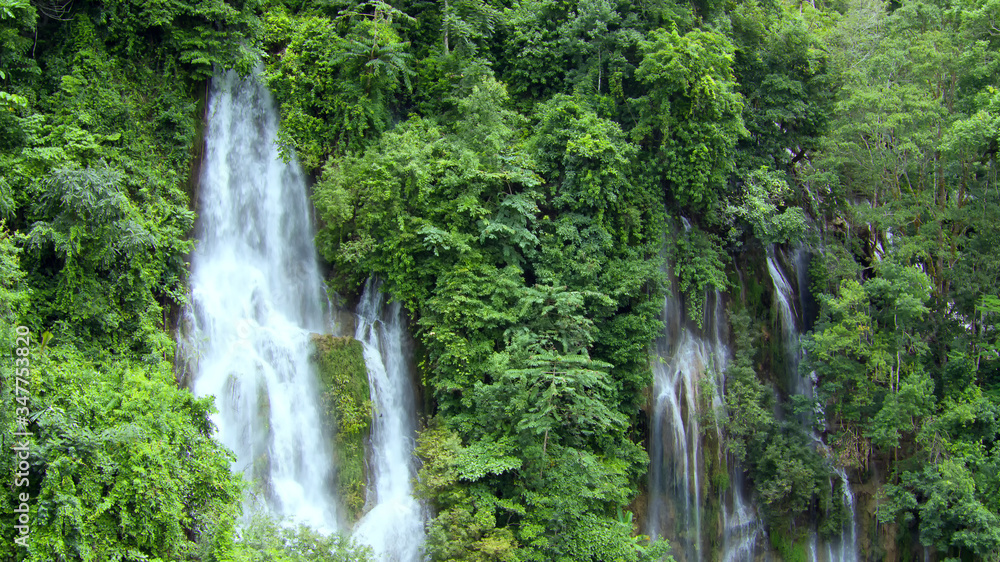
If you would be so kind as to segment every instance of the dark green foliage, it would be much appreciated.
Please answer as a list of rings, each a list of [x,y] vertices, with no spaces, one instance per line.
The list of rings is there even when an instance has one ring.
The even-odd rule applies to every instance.
[[[729,440],[728,447],[745,466],[749,477],[762,503],[773,533],[783,535],[794,529],[793,522],[823,498],[824,489],[827,485],[829,471],[794,417],[783,421],[776,419],[773,412],[773,399],[770,390],[758,377],[753,366],[757,325],[752,323],[746,309],[730,313],[736,347],[734,360],[727,371],[726,405],[728,409],[728,417],[725,425]],[[834,500],[838,505],[841,499],[838,495]],[[779,550],[788,555],[779,543]]]
[[[732,73],[733,49],[731,42],[721,33],[696,29],[680,35],[676,28],[669,31],[661,29],[653,31],[640,45],[644,56],[636,72],[637,79],[646,86],[648,93],[633,102],[640,119],[631,134],[635,140],[649,146],[655,156],[655,162],[670,197],[680,205],[704,211],[715,205],[733,168],[733,151],[738,140],[746,134],[742,116],[744,102],[736,89],[736,84]]]
[[[143,216],[122,190],[123,176],[101,163],[98,167],[81,170],[56,169],[39,187],[31,214],[36,220],[28,233],[28,250],[42,268],[53,273],[59,280],[55,286],[44,288],[42,280],[35,277],[35,283],[39,288],[36,310],[43,318],[63,318],[80,334],[111,343],[124,333],[137,344],[150,346],[137,351],[148,352],[168,345],[156,325],[160,308],[149,282],[156,278],[155,262],[149,259],[158,245],[153,221]]]
[[[704,296],[709,289],[722,291],[726,289],[727,281],[724,273],[728,256],[723,252],[719,238],[696,227],[691,227],[674,238],[672,245],[668,245],[667,251],[677,279],[678,288],[685,298],[689,316],[698,326],[702,326]]]
[[[390,291],[416,311],[427,379],[444,425],[459,436],[455,468],[483,494],[512,512],[501,519],[495,508],[473,507],[465,499],[443,502],[430,534],[430,556],[440,560],[464,551],[471,557],[516,555],[528,559],[635,559],[647,551],[629,538],[633,529],[608,517],[631,500],[646,457],[626,432],[649,373],[643,350],[655,333],[657,304],[645,292],[660,286],[655,254],[660,213],[655,198],[634,184],[630,159],[635,150],[615,123],[601,118],[580,98],[561,97],[539,108],[537,134],[522,143],[524,118],[508,108],[508,92],[487,74],[455,103],[463,121],[410,117],[364,152],[330,162],[315,190],[315,200],[327,227],[320,235],[321,250],[337,264],[347,288],[371,270],[387,278]],[[489,454],[511,457],[494,468],[474,469],[467,464],[485,459],[479,449],[495,442],[503,445]],[[449,484],[424,489],[433,502],[453,493]],[[436,471],[436,459],[428,457],[425,471]]]
[[[194,81],[209,78],[216,64],[239,68],[242,72],[249,72],[258,55],[245,37],[256,33],[257,21],[252,11],[258,3],[253,0],[226,0],[155,2],[138,2],[130,0],[112,0],[93,7],[96,18],[106,29],[106,41],[127,60],[138,60],[149,56],[150,48],[162,55],[174,55],[180,66],[174,70],[183,72]]]
[[[411,19],[387,3],[377,1],[359,5],[356,10],[345,11],[335,20],[319,16],[314,16],[291,20],[283,11],[269,16],[267,41],[282,49],[268,74],[270,86],[281,105],[284,121],[280,136],[290,155],[294,153],[307,168],[318,168],[331,156],[362,148],[367,141],[384,131],[390,122],[394,95],[410,85],[412,55],[407,50],[408,45],[399,36],[400,27]]]
[[[784,172],[792,172],[796,164],[814,153],[828,122],[833,99],[826,59],[819,38],[809,31],[807,22],[766,2],[749,2],[738,5],[730,14],[734,46],[733,71],[739,84],[737,88],[744,98],[744,122],[749,134],[738,142],[737,167],[749,171],[765,166]]]

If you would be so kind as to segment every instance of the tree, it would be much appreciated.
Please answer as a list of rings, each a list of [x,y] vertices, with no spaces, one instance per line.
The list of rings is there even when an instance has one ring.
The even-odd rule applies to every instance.
[[[662,29],[652,31],[640,45],[643,58],[636,71],[636,78],[649,89],[649,93],[632,101],[639,116],[638,124],[631,131],[632,137],[656,156],[657,168],[667,192],[679,205],[699,209],[713,208],[723,191],[728,175],[733,169],[732,153],[737,141],[747,133],[742,120],[743,101],[737,90],[732,72],[733,46],[721,33],[696,29],[682,35],[675,28],[669,31]]]
[[[279,136],[289,157],[294,153],[306,169],[317,170],[332,156],[360,149],[389,126],[395,95],[405,88],[410,89],[410,78],[414,73],[410,66],[409,44],[400,37],[401,28],[414,20],[381,0],[374,0],[345,11],[335,20],[313,14],[290,22],[291,31],[275,25],[275,33],[267,40],[281,46],[281,52],[267,72],[269,84],[282,107],[283,121]]]
[[[163,234],[151,217],[144,216],[122,189],[123,175],[104,164],[97,167],[80,170],[60,169],[53,172],[40,186],[32,213],[36,220],[28,234],[27,244],[34,259],[33,281],[39,286],[38,311],[47,322],[68,321],[63,337],[81,337],[81,343],[90,338],[109,343],[116,340],[139,353],[161,353],[171,346],[156,324],[162,320],[153,285],[168,266],[155,251]],[[51,271],[56,273],[45,284],[46,276]],[[125,334],[133,341],[126,343]]]
[[[197,548],[193,540],[218,517],[232,516],[242,489],[238,478],[230,472],[231,455],[211,438],[212,427],[206,416],[212,409],[211,399],[195,399],[188,391],[176,388],[169,363],[150,365],[118,363],[101,370],[74,350],[63,345],[45,350],[33,345],[30,411],[34,413],[31,428],[29,491],[33,525],[25,560],[104,560],[142,556],[174,560]],[[118,390],[125,385],[131,390],[126,400]]]

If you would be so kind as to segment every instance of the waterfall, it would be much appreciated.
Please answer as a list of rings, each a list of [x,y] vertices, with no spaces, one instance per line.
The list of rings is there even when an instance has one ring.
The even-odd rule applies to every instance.
[[[712,523],[703,521],[703,488],[706,483],[704,475],[700,403],[703,390],[711,388],[710,404],[713,410],[724,409],[725,370],[730,359],[725,334],[726,321],[720,293],[716,292],[706,300],[704,329],[699,331],[685,321],[680,300],[670,296],[665,298],[662,316],[664,330],[655,343],[653,362],[654,398],[650,450],[650,475],[647,526],[650,537],[666,537],[675,545],[673,556],[680,562],[693,562],[707,559],[704,528]],[[753,558],[762,529],[753,506],[745,496],[742,484],[743,472],[735,462],[728,462],[720,426],[714,427],[720,449],[711,452],[727,463],[731,485],[721,496],[722,560],[733,562],[750,562]],[[712,382],[703,388],[703,380]]]
[[[803,377],[799,376],[798,367],[801,357],[800,348],[800,334],[796,322],[796,315],[793,305],[794,292],[777,261],[772,246],[768,252],[766,263],[774,288],[781,320],[784,343],[783,347],[788,362],[787,369],[787,374],[790,381],[789,389],[791,393],[803,395],[811,398],[813,394],[811,381],[806,381]]]
[[[675,544],[681,545],[683,553],[675,551],[675,557],[682,562],[701,560],[701,441],[698,410],[698,379],[713,365],[714,355],[707,342],[697,337],[686,327],[682,327],[679,302],[666,297],[663,315],[665,328],[655,345],[656,354],[653,361],[654,393],[655,398],[650,453],[651,463],[650,470],[649,535],[654,538],[666,535]]]
[[[797,316],[792,305],[795,295],[777,259],[774,246],[768,248],[767,267],[774,287],[776,302],[782,324],[785,352],[789,362],[788,375],[790,381],[789,392],[813,399],[815,392],[815,378],[801,376],[798,368],[802,356],[799,325],[805,325],[805,288],[808,274],[803,270],[808,260],[804,248],[797,248],[791,264],[796,269],[801,315]],[[846,473],[842,467],[833,466],[832,471],[840,477],[845,506],[849,508],[849,520],[844,526],[839,537],[826,543],[824,550],[820,548],[816,529],[811,530],[809,541],[810,561],[821,562],[825,553],[825,562],[856,562],[858,558],[856,528],[856,512],[853,493]],[[811,435],[813,443],[820,447],[827,447],[813,429],[811,416],[804,416],[801,421]],[[831,479],[831,494],[835,487]]]
[[[732,509],[724,502],[723,520],[724,537],[722,562],[754,562],[758,546],[757,542],[764,534],[763,523],[757,516],[755,508],[747,499],[743,486],[743,478],[742,469],[734,462],[729,462],[729,469]]]
[[[829,559],[831,561],[835,560],[843,562],[858,562],[859,558],[857,548],[856,510],[854,497],[846,471],[841,467],[836,467],[835,471],[841,482],[841,488],[844,499],[844,505],[849,509],[849,519],[842,529],[840,539],[835,544],[831,542],[831,553]]]
[[[355,338],[363,343],[365,359],[368,371],[373,410],[371,479],[368,504],[372,507],[357,524],[354,535],[359,541],[372,546],[379,562],[415,562],[420,559],[424,535],[424,515],[421,507],[413,495],[412,482],[417,472],[413,452],[416,430],[416,422],[413,384],[403,350],[405,328],[401,306],[397,301],[384,307],[384,297],[379,290],[379,284],[369,279],[357,309],[357,326]]]
[[[199,396],[214,395],[219,413],[212,415],[220,440],[237,455],[233,469],[248,474],[261,486],[260,493],[271,512],[327,532],[336,530],[338,514],[332,487],[332,460],[317,401],[317,385],[310,361],[309,332],[325,332],[325,295],[317,265],[305,182],[296,164],[282,162],[274,143],[278,122],[277,112],[268,90],[256,78],[241,79],[232,71],[213,79],[208,111],[205,154],[201,177],[198,243],[192,256],[191,301],[185,313],[182,345],[193,366],[192,391]]]

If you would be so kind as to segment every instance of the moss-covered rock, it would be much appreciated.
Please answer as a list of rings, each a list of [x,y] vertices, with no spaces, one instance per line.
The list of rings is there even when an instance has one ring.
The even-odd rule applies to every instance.
[[[338,491],[352,521],[359,517],[365,504],[367,479],[366,464],[366,444],[369,439],[372,407],[362,343],[353,338],[322,335],[313,335],[313,360],[317,370],[321,393],[321,400],[325,421],[334,438],[334,448],[337,465],[337,481]]]

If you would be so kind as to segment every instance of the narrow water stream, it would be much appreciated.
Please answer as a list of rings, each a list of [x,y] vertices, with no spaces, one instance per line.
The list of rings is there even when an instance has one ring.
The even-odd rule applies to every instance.
[[[415,562],[420,560],[420,550],[424,540],[424,512],[413,494],[412,481],[417,474],[413,450],[417,429],[415,393],[404,347],[405,326],[401,306],[397,301],[387,305],[376,281],[368,280],[357,310],[357,326],[355,338],[363,343],[372,402],[375,408],[372,432],[372,454],[368,504],[369,510],[356,526],[354,535],[359,541],[372,546],[376,554],[376,560],[384,562]]]
[[[805,296],[801,294],[797,298],[782,268],[773,247],[768,249],[767,266],[774,288],[781,321],[788,366],[789,388],[791,392],[811,399],[815,396],[814,382],[811,377],[801,375],[798,368],[802,357],[800,342],[801,336],[800,326],[804,325]],[[809,548],[810,562],[857,562],[858,557],[856,509],[854,503],[854,497],[847,474],[842,467],[831,464],[831,470],[839,479],[844,503],[848,508],[848,519],[843,526],[839,536],[825,542],[821,542],[815,527],[810,531]],[[791,264],[795,271],[800,293],[804,292],[803,282],[808,276],[801,270],[807,262],[802,256],[803,250],[797,250]],[[820,446],[824,446],[820,438],[811,427],[811,416],[805,415],[800,422],[810,425],[805,429],[812,434],[812,442]],[[830,487],[832,491],[837,484],[831,476]],[[796,315],[794,304],[799,303],[800,312]]]

